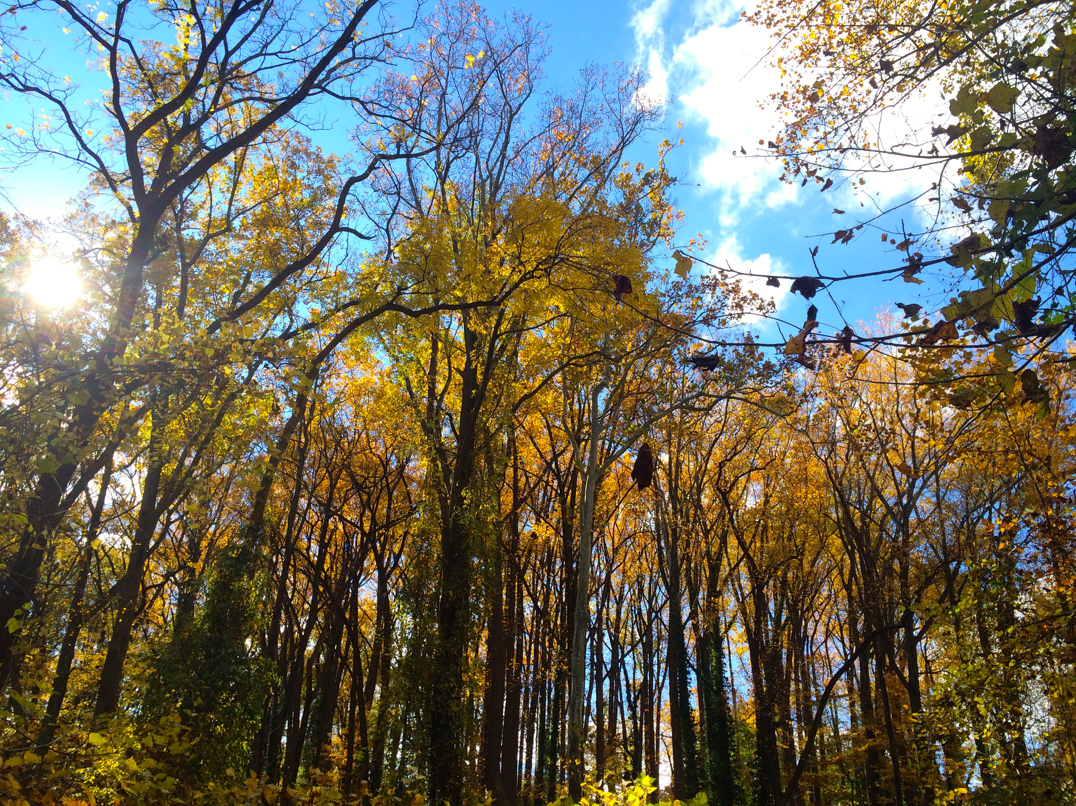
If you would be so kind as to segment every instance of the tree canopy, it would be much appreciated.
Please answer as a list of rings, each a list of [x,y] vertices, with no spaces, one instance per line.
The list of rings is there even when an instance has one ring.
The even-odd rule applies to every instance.
[[[907,160],[937,169],[931,223],[892,242],[903,262],[891,271],[911,284],[943,262],[956,272],[961,293],[939,313],[908,302],[904,324],[886,319],[821,335],[816,308],[775,353],[752,330],[771,305],[732,271],[708,270],[697,243],[682,245],[663,107],[650,100],[645,72],[631,66],[587,67],[570,88],[545,82],[546,28],[521,12],[497,20],[469,2],[418,8],[285,2],[124,2],[90,11],[60,0],[34,0],[1,14],[0,81],[34,123],[8,129],[2,154],[10,166],[62,159],[84,170],[88,185],[60,221],[36,222],[13,209],[0,215],[0,765],[0,797],[16,804],[495,804],[683,802],[764,806],[807,804],[1069,803],[1076,782],[1074,494],[1075,382],[1064,337],[1071,324],[1073,18],[1067,3],[759,5],[752,18],[776,31],[789,90],[770,100],[790,115],[773,145],[790,181],[828,183]],[[882,147],[870,130],[876,115],[941,88],[953,120],[920,133],[923,146]],[[49,38],[96,53],[94,70],[72,81]],[[809,300],[833,281],[819,272],[785,288]]]

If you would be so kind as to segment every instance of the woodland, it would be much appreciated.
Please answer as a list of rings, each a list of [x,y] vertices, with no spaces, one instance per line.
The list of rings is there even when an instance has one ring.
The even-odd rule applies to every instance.
[[[594,804],[634,806],[648,802],[767,806],[1072,803],[1076,784],[1076,452],[1073,245],[1076,234],[1076,12],[1069,1],[1038,0],[762,0],[746,16],[771,33],[784,90],[764,100],[785,122],[746,157],[778,162],[785,181],[826,191],[914,167],[937,176],[912,216],[848,219],[815,263],[765,281],[795,301],[779,342],[765,343],[754,326],[776,313],[751,277],[709,262],[705,243],[682,235],[668,155],[679,146],[663,107],[642,91],[648,77],[632,65],[588,66],[568,88],[545,80],[546,28],[522,11],[499,19],[464,1],[422,6],[283,0],[126,0],[89,8],[64,0],[19,0],[0,16],[0,77],[12,122],[0,131],[6,168],[73,164],[88,182],[61,220],[31,221],[11,196],[0,223],[0,801],[13,804]],[[891,278],[904,317],[819,324],[834,285]],[[927,92],[944,95],[951,118],[901,144],[880,143],[873,121]],[[860,273],[826,273],[825,255],[878,233],[887,250]],[[34,272],[49,261],[73,268],[82,292],[64,307],[42,303],[61,286],[30,292]],[[44,41],[92,54],[94,69],[74,77]],[[327,127],[347,125],[350,151],[319,146]]]

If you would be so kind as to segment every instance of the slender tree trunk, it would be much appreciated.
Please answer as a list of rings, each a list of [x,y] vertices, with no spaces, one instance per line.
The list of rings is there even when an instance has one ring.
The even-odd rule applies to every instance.
[[[523,688],[522,672],[524,652],[523,615],[523,593],[521,580],[516,569],[518,559],[518,537],[513,537],[513,562],[509,565],[508,580],[509,599],[507,607],[511,629],[506,637],[506,642],[513,652],[512,660],[507,671],[505,698],[505,709],[501,755],[501,780],[507,803],[511,806],[518,800],[520,766],[518,758],[520,749],[521,710],[525,695]]]
[[[583,475],[583,493],[580,510],[579,549],[577,567],[577,582],[574,612],[572,619],[572,633],[568,735],[568,772],[569,796],[574,803],[582,799],[582,784],[585,774],[583,748],[585,739],[584,704],[586,685],[586,658],[593,529],[595,501],[602,471],[599,461],[599,451],[603,426],[600,404],[600,397],[605,385],[599,382],[590,393],[590,429],[587,462]]]
[[[605,708],[604,675],[603,670],[604,636],[602,612],[600,608],[596,616],[594,646],[592,653],[592,671],[596,701],[594,719],[596,728],[595,751],[595,758],[596,776],[600,784],[604,780],[606,759]]]
[[[495,801],[503,806],[507,801],[501,777],[501,757],[508,647],[505,632],[505,620],[503,596],[503,564],[500,543],[496,538],[494,547],[493,570],[490,594],[490,609],[487,632],[486,663],[486,677],[483,701],[483,721],[479,759],[480,775],[483,787],[493,794]]]
[[[38,754],[42,753],[53,740],[68,687],[72,665],[85,616],[83,602],[93,557],[95,543],[99,532],[112,474],[112,457],[110,453],[102,474],[99,492],[93,507],[86,533],[85,542],[78,575],[75,582],[67,623],[58,658],[53,685],[37,740]]]
[[[123,678],[123,669],[132,638],[133,627],[138,611],[140,593],[153,535],[158,521],[157,505],[164,460],[156,459],[151,463],[144,481],[136,528],[126,570],[116,586],[114,595],[117,613],[100,677],[94,715],[108,714],[116,710],[119,704]]]

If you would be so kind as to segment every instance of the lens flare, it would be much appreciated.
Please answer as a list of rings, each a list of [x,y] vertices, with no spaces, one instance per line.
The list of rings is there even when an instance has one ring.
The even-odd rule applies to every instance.
[[[23,285],[23,291],[40,306],[52,309],[68,307],[78,300],[82,291],[80,271],[77,265],[63,262],[53,257],[44,257],[34,263]]]

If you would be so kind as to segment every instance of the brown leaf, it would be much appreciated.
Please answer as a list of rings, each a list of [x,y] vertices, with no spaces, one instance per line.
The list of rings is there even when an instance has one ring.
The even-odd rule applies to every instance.
[[[766,282],[766,285],[770,287],[778,288],[780,287],[780,283],[778,279],[774,277],[770,277]]]
[[[639,490],[643,490],[650,486],[652,481],[654,470],[654,466],[653,457],[651,449],[647,443],[642,443],[637,453],[636,459],[631,474],[631,479],[636,482]]]
[[[1012,306],[1014,315],[1014,323],[1018,331],[1022,334],[1027,334],[1032,331],[1035,327],[1033,319],[1038,310],[1040,303],[1040,298],[1026,300],[1022,302],[1014,302]]]
[[[882,71],[888,73],[893,71],[894,67],[892,61],[885,59],[880,59],[880,67]]]
[[[958,332],[955,323],[950,321],[942,320],[933,325],[929,331],[924,335],[920,342],[920,346],[929,346],[941,342],[949,341],[958,337]]]
[[[795,278],[790,289],[793,293],[798,292],[806,299],[812,298],[820,288],[824,287],[824,282],[817,278],[806,276]]]
[[[808,320],[805,324],[802,330],[797,334],[789,339],[784,348],[784,354],[790,356],[804,355],[806,347],[806,338],[818,325],[817,321]]]
[[[900,303],[896,303],[897,307],[901,308],[906,318],[916,317],[922,309],[922,305],[914,303],[908,304]]]
[[[845,326],[841,332],[840,337],[840,341],[841,349],[847,354],[852,354],[851,345],[854,332],[850,326]]]
[[[723,362],[722,357],[718,354],[701,354],[692,356],[688,359],[693,368],[705,371],[711,371],[718,368]]]
[[[632,282],[628,276],[621,274],[613,275],[614,285],[614,296],[617,301],[621,300],[622,295],[627,294],[633,294]]]
[[[1052,169],[1068,161],[1074,150],[1069,141],[1067,130],[1063,127],[1049,127],[1044,125],[1039,127],[1036,132],[1033,147],[1033,153],[1043,158],[1048,168]]]
[[[1022,390],[1029,401],[1032,401],[1038,398],[1041,390],[1037,373],[1031,369],[1026,369],[1020,373],[1020,378]]]
[[[828,189],[833,185],[833,180],[831,179],[826,179],[826,181],[822,189],[823,192]]]
[[[902,279],[907,283],[921,284],[924,282],[915,276],[918,272],[917,268],[910,266],[903,270],[902,275]]]

